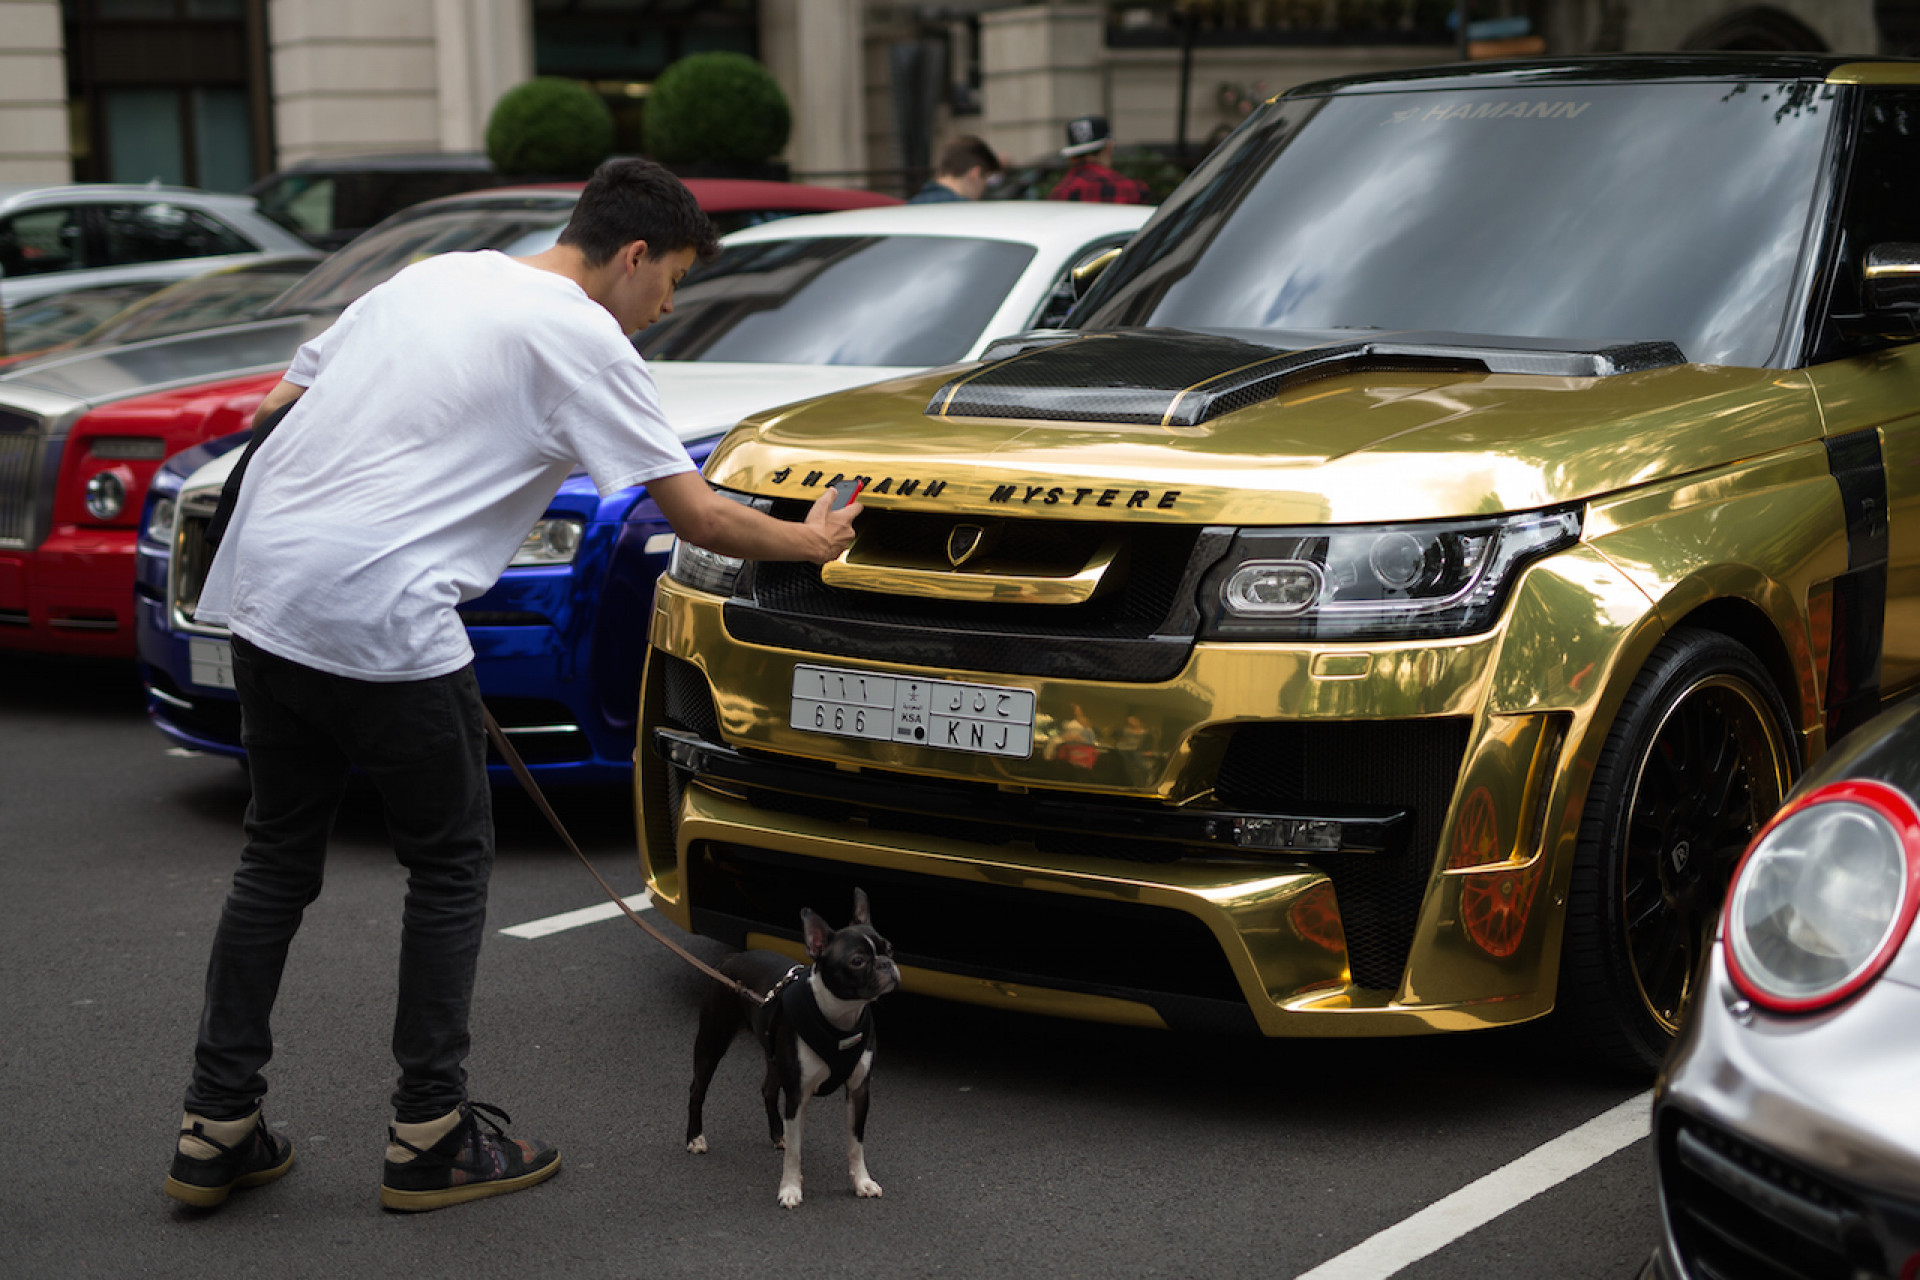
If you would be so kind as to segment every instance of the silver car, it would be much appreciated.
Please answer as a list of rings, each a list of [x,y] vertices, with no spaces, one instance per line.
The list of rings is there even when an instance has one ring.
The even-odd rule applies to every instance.
[[[1653,1122],[1663,1223],[1662,1241],[1642,1280],[1801,1280],[1913,1280],[1920,1272],[1920,932],[1912,928],[1920,893],[1920,699],[1854,730],[1812,770],[1753,842],[1732,882],[1718,940],[1707,957],[1700,990],[1658,1084]]]
[[[0,304],[9,311],[28,301],[75,288],[179,280],[213,268],[244,264],[264,254],[320,256],[316,249],[260,213],[251,197],[156,185],[78,184],[51,186],[0,184]]]

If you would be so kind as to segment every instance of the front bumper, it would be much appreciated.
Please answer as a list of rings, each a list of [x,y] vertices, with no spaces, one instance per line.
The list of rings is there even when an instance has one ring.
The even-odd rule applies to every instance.
[[[1721,950],[1715,947],[1695,1010],[1667,1063],[1656,1099],[1654,1120],[1663,1240],[1646,1274],[1666,1280],[1702,1280],[1721,1275],[1781,1280],[1837,1275],[1853,1280],[1911,1280],[1920,1273],[1920,1080],[1912,1068],[1920,1042],[1920,992],[1886,977],[1832,1011],[1809,1016],[1781,1017],[1746,1007],[1728,980]]]
[[[134,655],[133,597],[135,532],[131,530],[55,527],[47,539],[31,551],[0,551],[0,649],[126,659]]]
[[[1169,678],[1133,682],[999,675],[797,653],[730,634],[722,601],[663,579],[656,604],[634,769],[643,867],[659,909],[685,927],[740,945],[792,946],[801,907],[828,909],[866,888],[896,947],[908,988],[956,999],[1108,1021],[1302,1035],[1386,1035],[1524,1022],[1551,1009],[1568,857],[1591,765],[1582,749],[1619,646],[1646,609],[1644,597],[1583,551],[1536,569],[1500,630],[1468,639],[1370,646],[1195,644]],[[975,681],[1034,692],[1034,750],[1022,759],[810,733],[788,722],[796,661],[902,677]],[[1500,665],[1510,629],[1574,617],[1561,663],[1517,682]],[[1066,741],[1069,720],[1101,727],[1097,745]]]

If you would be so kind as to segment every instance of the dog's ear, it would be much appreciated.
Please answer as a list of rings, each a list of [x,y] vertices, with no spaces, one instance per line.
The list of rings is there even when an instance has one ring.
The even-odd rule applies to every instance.
[[[857,887],[854,890],[854,909],[852,919],[852,924],[865,926],[870,924],[870,915],[869,900],[863,890]]]
[[[804,908],[801,914],[803,929],[803,941],[808,956],[817,960],[825,953],[831,942],[834,932],[825,920],[809,908]]]

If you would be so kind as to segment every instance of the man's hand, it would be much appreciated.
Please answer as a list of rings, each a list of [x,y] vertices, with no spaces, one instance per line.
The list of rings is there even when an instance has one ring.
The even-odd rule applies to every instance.
[[[831,508],[835,495],[830,488],[818,497],[809,511],[805,524],[820,535],[829,549],[826,553],[814,559],[814,563],[825,563],[836,558],[852,545],[854,538],[853,519],[865,509],[857,499],[836,510]]]
[[[649,481],[647,490],[678,536],[694,544],[722,554],[750,560],[808,561],[823,564],[838,557],[853,541],[852,522],[864,508],[856,501],[836,511],[828,511],[833,495],[830,489],[816,500],[803,523],[778,519],[717,494],[697,471],[687,471]]]

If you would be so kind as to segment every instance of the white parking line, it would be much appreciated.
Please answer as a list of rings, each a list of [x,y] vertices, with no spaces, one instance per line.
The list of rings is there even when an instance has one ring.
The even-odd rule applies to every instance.
[[[499,930],[504,935],[525,939],[534,939],[623,915],[619,906],[610,901]],[[645,891],[624,899],[626,905],[637,911],[651,909],[650,897]]]
[[[1649,1134],[1651,1091],[1634,1097],[1451,1194],[1296,1278],[1300,1280],[1383,1280]]]

